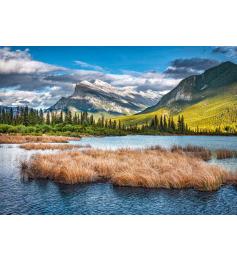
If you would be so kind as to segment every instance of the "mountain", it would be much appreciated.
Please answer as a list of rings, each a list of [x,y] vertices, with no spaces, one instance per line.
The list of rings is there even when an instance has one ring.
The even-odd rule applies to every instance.
[[[54,105],[49,108],[50,111],[66,110],[77,111],[86,111],[92,113],[104,113],[114,115],[122,115],[133,114],[143,110],[157,101],[158,94],[153,93],[137,92],[135,89],[127,87],[128,88],[117,88],[107,83],[100,80],[96,80],[92,82],[86,81],[81,81],[80,83],[76,84],[74,93],[68,97],[63,97]]]
[[[186,121],[190,127],[213,128],[221,126],[229,126],[237,128],[237,65],[231,62],[225,62],[207,70],[203,73],[199,75],[193,75],[183,80],[172,90],[161,98],[159,102],[153,106],[149,107],[140,113],[136,115],[120,118],[126,124],[135,124],[143,123],[150,120],[155,115],[167,114],[176,117],[180,114],[184,115]]]
[[[215,96],[219,92],[225,91],[226,87],[231,84],[237,82],[237,65],[231,62],[225,62],[217,66],[207,70],[201,75],[194,75],[187,78],[181,81],[178,86],[162,97],[160,101],[155,105],[146,109],[141,113],[151,112],[163,107],[167,107],[174,111],[179,111],[185,106],[189,105],[194,104],[207,98]]]

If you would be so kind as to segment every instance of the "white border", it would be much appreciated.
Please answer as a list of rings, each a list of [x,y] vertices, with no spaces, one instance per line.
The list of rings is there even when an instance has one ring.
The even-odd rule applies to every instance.
[[[0,228],[1,236],[0,241],[1,251],[0,256],[4,262],[13,261],[22,261],[26,262],[31,261],[37,262],[48,261],[104,261],[116,262],[127,261],[180,261],[184,262],[217,261],[233,261],[236,256],[236,243],[235,239],[237,231],[235,216],[227,216],[224,218],[220,216],[14,216],[16,217],[3,216],[1,219]]]
[[[236,12],[236,1],[232,0],[219,1],[207,0],[192,1],[188,0],[181,0],[177,1],[173,0],[141,0],[137,1],[131,0],[122,0],[118,1],[110,0],[88,0],[84,1],[80,0],[69,0],[65,1],[47,0],[36,1],[28,0],[10,0],[1,2],[0,29],[0,45],[9,45],[213,45],[237,45]]]
[[[236,216],[13,216],[0,216],[0,259],[5,262],[12,261],[103,261],[183,261],[233,261],[236,256]],[[43,0],[39,1],[25,0],[17,1],[10,0],[1,2],[0,29],[0,46],[35,45],[163,45],[237,45],[236,5],[234,0],[216,1],[204,0],[194,1],[186,0],[172,1],[144,0],[140,1],[124,0],[117,1],[109,0],[94,1],[90,0],[71,0],[63,1]]]

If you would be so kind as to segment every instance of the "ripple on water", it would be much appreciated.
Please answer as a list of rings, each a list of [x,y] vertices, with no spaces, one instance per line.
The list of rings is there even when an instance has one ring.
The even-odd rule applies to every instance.
[[[19,160],[29,158],[29,157],[37,151],[28,151],[21,149],[16,145],[1,145],[0,150],[0,214],[237,214],[237,188],[233,186],[224,186],[220,190],[213,192],[201,192],[190,189],[182,190],[151,189],[139,188],[117,187],[110,184],[101,183],[77,185],[66,185],[58,184],[48,181],[29,181],[21,179],[19,167]],[[237,150],[237,139],[233,137],[190,137],[174,136],[170,137],[166,136],[127,136],[123,137],[84,138],[79,141],[73,141],[70,143],[90,144],[94,147],[99,148],[138,147],[146,147],[154,145],[160,145],[168,148],[174,144],[181,145],[193,144],[208,147],[211,149],[226,148]],[[230,168],[236,168],[237,166],[235,159],[222,160],[217,163]]]

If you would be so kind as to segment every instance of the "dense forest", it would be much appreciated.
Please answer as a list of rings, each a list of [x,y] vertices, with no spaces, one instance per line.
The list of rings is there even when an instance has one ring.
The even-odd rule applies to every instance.
[[[26,107],[8,108],[1,107],[0,110],[0,133],[34,133],[39,134],[43,133],[58,134],[66,133],[68,135],[78,135],[82,134],[101,135],[110,135],[141,134],[187,134],[222,134],[218,128],[216,128],[215,132],[206,130],[194,129],[196,130],[191,130],[186,123],[183,116],[178,116],[177,122],[174,121],[173,117],[167,117],[166,115],[156,116],[150,121],[142,125],[133,125],[125,126],[120,120],[116,121],[116,119],[106,119],[102,116],[96,119],[94,118],[93,114],[88,114],[87,112],[73,113],[70,111],[62,112],[51,112],[49,111],[45,112],[41,109],[38,110]]]

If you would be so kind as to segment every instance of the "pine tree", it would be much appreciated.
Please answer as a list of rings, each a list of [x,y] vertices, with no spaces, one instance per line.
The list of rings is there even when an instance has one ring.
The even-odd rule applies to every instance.
[[[181,119],[179,114],[178,118],[177,125],[178,132],[181,132],[182,128]]]
[[[167,126],[168,128],[166,117],[166,115],[164,115],[163,120],[164,131],[167,131]]]
[[[160,130],[163,131],[164,129],[163,122],[163,118],[161,114],[160,119]]]
[[[40,109],[39,114],[39,124],[43,124],[44,122],[44,118],[43,111],[44,110]]]
[[[48,111],[47,110],[46,119],[46,124],[49,125],[51,124],[50,116],[50,112]]]
[[[158,129],[158,127],[159,123],[157,115],[155,115],[154,122],[154,128],[157,129]]]
[[[154,118],[152,118],[150,126],[152,129],[155,129],[155,122]]]
[[[176,131],[176,126],[173,118],[172,116],[170,126],[172,131]]]
[[[10,117],[9,121],[10,119],[10,124],[13,124],[13,118],[14,118],[13,114],[13,110],[14,109],[10,108]]]
[[[59,123],[63,123],[63,111],[60,111],[59,122]]]
[[[101,126],[104,127],[105,120],[103,115],[102,114],[101,122]]]
[[[29,124],[29,110],[27,105],[23,110],[24,114],[23,112],[23,124],[26,126],[30,125]]]
[[[181,131],[183,135],[185,132],[185,124],[183,114],[181,117]]]

